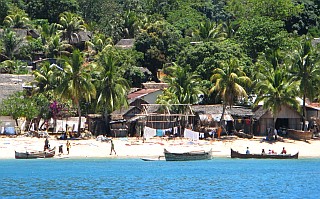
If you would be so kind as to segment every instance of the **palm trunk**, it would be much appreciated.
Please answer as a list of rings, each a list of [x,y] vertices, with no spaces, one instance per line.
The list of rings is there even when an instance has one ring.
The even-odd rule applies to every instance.
[[[223,108],[222,113],[220,120],[220,126],[223,127],[224,113],[225,115],[226,108],[226,104],[223,104]]]
[[[78,133],[77,134],[79,138],[81,134],[80,130],[81,128],[81,112],[80,103],[77,104],[78,112],[78,118],[79,116],[78,121]]]
[[[306,95],[304,92],[303,99],[303,118],[302,131],[306,130],[305,129],[306,117],[306,108],[305,103],[306,99]]]

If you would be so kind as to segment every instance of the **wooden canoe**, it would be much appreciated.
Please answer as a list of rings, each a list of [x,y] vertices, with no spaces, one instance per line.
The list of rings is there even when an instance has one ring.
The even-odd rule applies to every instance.
[[[235,150],[231,149],[231,158],[236,158],[247,159],[251,158],[262,159],[298,159],[298,154],[300,153],[293,154],[295,155],[287,154],[244,154],[237,152],[239,151],[233,151]]]
[[[55,153],[55,149],[56,147],[53,148],[45,151],[33,151],[19,152],[15,151],[15,158],[18,159],[29,159],[46,158],[50,158],[54,157]]]
[[[167,151],[169,150],[164,149],[164,154],[166,162],[167,161],[186,161],[203,160],[207,160],[212,159],[212,149],[209,151],[194,151],[179,153],[174,153]]]

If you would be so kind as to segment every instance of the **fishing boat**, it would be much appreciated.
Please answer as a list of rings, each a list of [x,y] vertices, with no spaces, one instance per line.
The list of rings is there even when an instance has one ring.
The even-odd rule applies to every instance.
[[[231,150],[231,158],[236,158],[247,159],[251,158],[264,159],[298,159],[298,151],[297,153],[293,155],[289,154],[245,154],[239,153],[239,152],[232,149]]]
[[[19,152],[15,151],[15,158],[18,159],[29,159],[46,158],[50,158],[54,157],[55,153],[55,148],[57,147],[54,147],[54,148],[46,150],[47,151],[33,151]]]
[[[209,150],[211,151],[203,151],[205,150],[198,151],[194,151],[178,153],[174,153],[167,151],[169,150],[164,149],[164,154],[166,162],[167,161],[186,161],[203,160],[207,160],[212,159],[212,149]]]

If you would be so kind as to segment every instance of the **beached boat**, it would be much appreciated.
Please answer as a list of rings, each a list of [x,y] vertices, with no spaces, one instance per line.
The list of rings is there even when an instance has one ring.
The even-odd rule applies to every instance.
[[[167,161],[186,161],[203,160],[207,160],[212,159],[212,149],[209,150],[211,151],[194,151],[178,153],[174,153],[167,151],[169,150],[164,149],[164,154],[166,162]]]
[[[239,151],[233,151],[235,150],[231,149],[231,158],[238,158],[247,159],[251,158],[264,159],[298,159],[298,154],[300,153],[293,154],[295,155],[287,154],[244,154],[237,152]]]
[[[54,157],[55,153],[55,149],[56,147],[53,148],[45,151],[33,151],[19,152],[15,151],[15,158],[18,159],[29,159],[46,158],[50,158]]]

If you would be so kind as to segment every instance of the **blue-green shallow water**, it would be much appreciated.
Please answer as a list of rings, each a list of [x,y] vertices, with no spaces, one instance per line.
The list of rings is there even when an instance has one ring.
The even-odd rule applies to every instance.
[[[0,198],[128,198],[320,198],[320,159],[278,160],[249,160],[217,158],[209,161],[181,162],[171,162],[161,161],[147,162],[137,159],[63,159],[14,160],[0,160]]]

